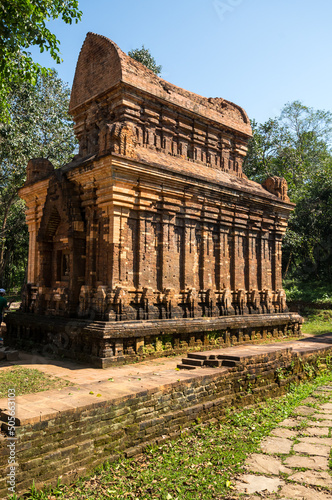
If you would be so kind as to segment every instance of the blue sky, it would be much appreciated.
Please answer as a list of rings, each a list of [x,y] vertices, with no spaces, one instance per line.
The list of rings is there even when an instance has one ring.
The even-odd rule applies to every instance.
[[[62,65],[56,65],[49,56],[32,49],[34,59],[44,65],[56,68],[61,78],[71,86],[80,49],[87,32],[91,31],[109,37],[126,52],[133,48],[139,48],[144,44],[163,68],[161,77],[174,84],[207,97],[222,97],[244,107],[250,118],[262,122],[277,115],[285,103],[300,99],[305,105],[318,109],[332,110],[331,68],[332,50],[332,0],[213,0],[83,0],[79,3],[84,16],[79,24],[68,26],[59,20],[49,23],[49,27],[61,42]]]

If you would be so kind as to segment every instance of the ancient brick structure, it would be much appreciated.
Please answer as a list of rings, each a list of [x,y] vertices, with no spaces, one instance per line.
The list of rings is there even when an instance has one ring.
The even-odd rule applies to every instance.
[[[134,359],[142,355],[200,348],[217,342],[221,345],[297,333],[301,317],[288,312],[281,280],[281,242],[292,206],[287,195],[287,185],[284,179],[271,177],[262,186],[247,179],[241,170],[251,132],[249,120],[243,108],[221,98],[205,98],[179,88],[163,80],[125,54],[109,39],[89,32],[79,55],[71,97],[70,108],[80,146],[79,153],[71,163],[56,171],[46,159],[30,160],[27,170],[27,181],[19,193],[26,202],[30,238],[28,283],[22,312],[8,317],[8,342],[27,339],[61,353],[104,366],[127,357]]]

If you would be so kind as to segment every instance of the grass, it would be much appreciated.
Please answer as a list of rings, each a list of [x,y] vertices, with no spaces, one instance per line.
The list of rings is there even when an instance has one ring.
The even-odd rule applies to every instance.
[[[332,310],[321,310],[305,308],[301,312],[302,316],[304,316],[305,321],[302,327],[303,333],[311,335],[315,335],[332,332]]]
[[[291,388],[286,396],[276,399],[270,399],[253,407],[240,410],[229,409],[226,419],[222,422],[205,426],[198,423],[189,433],[184,429],[179,439],[148,448],[145,453],[135,459],[122,459],[114,463],[107,463],[92,475],[81,479],[69,486],[59,484],[53,488],[48,488],[38,491],[33,487],[29,493],[20,498],[39,500],[53,499],[92,500],[138,499],[143,500],[206,500],[227,498],[233,491],[232,479],[235,475],[243,471],[243,465],[248,454],[258,451],[260,442],[281,421],[291,415],[293,410],[319,386],[332,382],[332,371],[326,372],[311,381]]]
[[[284,280],[283,286],[285,290],[288,302],[293,301],[298,301],[303,303],[299,311],[304,318],[305,322],[302,328],[303,333],[311,335],[315,335],[329,333],[332,331],[332,309],[328,309],[332,303],[332,283],[328,282],[303,282],[294,279]],[[319,307],[324,307],[325,303],[325,309],[313,308],[309,306],[315,304]]]
[[[14,388],[16,396],[33,393],[54,389],[60,389],[73,384],[57,377],[53,377],[36,369],[27,368],[20,366],[14,366],[12,367],[8,367],[0,371],[0,398],[3,398],[7,396],[8,388]]]

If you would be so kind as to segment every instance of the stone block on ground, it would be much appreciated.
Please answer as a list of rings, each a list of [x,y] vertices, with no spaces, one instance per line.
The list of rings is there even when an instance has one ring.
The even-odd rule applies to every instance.
[[[294,411],[293,413],[296,415],[306,416],[310,416],[314,414],[317,410],[314,408],[306,406],[298,406]]]
[[[310,397],[312,396],[305,398],[307,399],[302,400],[302,405],[305,405],[309,403],[309,404],[312,403],[316,404],[317,403],[317,399],[314,397]]]
[[[320,407],[320,409],[325,410],[331,410],[332,413],[332,403],[324,403],[326,404],[322,404]]]
[[[6,357],[7,361],[16,361],[20,359],[19,356],[19,351],[7,351],[6,353]]]
[[[309,437],[299,437],[299,441],[304,443],[308,443],[318,445],[322,445],[332,447],[332,438],[322,437],[311,436]]]
[[[329,427],[308,427],[302,430],[302,434],[312,436],[327,436],[329,432]]]
[[[324,420],[322,421],[308,421],[307,423],[308,427],[332,427],[332,422],[328,420]]]
[[[316,469],[328,470],[328,460],[326,457],[318,456],[305,456],[294,455],[287,457],[284,461],[285,464],[291,467],[299,468]]]
[[[319,445],[302,442],[301,442],[294,445],[293,450],[298,453],[301,453],[309,455],[321,456],[325,457],[329,457],[330,452],[330,448],[329,446]]]
[[[320,486],[331,488],[331,492],[332,490],[332,479],[330,475],[327,471],[321,471],[309,470],[304,472],[302,471],[297,472],[289,477],[288,479],[301,483],[305,483],[309,485]],[[331,496],[332,499],[332,492]]]
[[[261,449],[264,453],[275,454],[288,454],[291,450],[292,445],[292,441],[286,438],[276,437],[266,437],[261,443]]]
[[[280,472],[289,474],[293,472],[291,469],[283,465],[280,458],[274,457],[268,455],[260,454],[253,454],[247,458],[246,463],[246,469],[252,472],[267,474],[279,475]]]
[[[298,500],[331,500],[331,494],[327,492],[319,491],[313,488],[306,487],[299,484],[285,484],[279,492],[280,498],[287,500],[291,499]]]
[[[297,436],[297,431],[288,429],[283,427],[279,428],[280,427],[276,427],[271,433],[272,436],[284,438],[293,438]]]
[[[282,427],[292,427],[290,428],[298,427],[300,424],[304,419],[305,418],[299,417],[297,418],[288,418],[279,423],[278,425]]]
[[[236,482],[236,488],[238,492],[243,493],[247,493],[264,492],[266,491],[271,493],[273,492],[277,492],[280,486],[284,485],[284,481],[283,481],[278,478],[269,478],[269,477],[250,474],[242,474]]]

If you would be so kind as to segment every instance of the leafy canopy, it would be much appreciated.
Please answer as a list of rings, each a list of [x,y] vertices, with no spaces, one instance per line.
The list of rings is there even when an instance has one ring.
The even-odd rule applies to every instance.
[[[128,52],[128,54],[130,57],[146,66],[146,67],[152,71],[157,75],[161,74],[162,69],[162,65],[157,65],[155,60],[148,49],[146,49],[143,44],[141,49],[134,49]]]
[[[60,17],[65,23],[70,24],[75,20],[76,24],[81,18],[82,13],[78,8],[78,0],[0,0],[0,117],[3,118],[8,112],[7,97],[12,84],[19,84],[26,81],[35,84],[38,74],[46,74],[47,70],[33,60],[27,49],[33,45],[38,46],[41,52],[48,50],[51,56],[57,63],[62,62],[59,53],[59,41],[53,33],[46,26],[47,21],[56,19]]]
[[[332,112],[314,109],[306,106],[298,100],[285,105],[279,117],[269,120],[262,124],[253,123],[253,136],[249,143],[248,153],[244,165],[244,172],[253,180],[261,182],[271,175],[282,176],[287,180],[291,200],[297,204],[291,216],[283,244],[284,277],[292,277],[304,280],[313,279],[332,280],[332,274],[332,134]]]
[[[245,172],[251,179],[261,182],[269,176],[274,175],[285,177],[287,181],[292,201],[296,202],[303,196],[304,192],[311,184],[315,175],[323,170],[330,164],[332,139],[332,113],[328,111],[318,110],[305,106],[299,100],[285,105],[279,117],[270,119],[264,124],[252,123],[253,137],[249,143],[248,153],[244,166]]]
[[[24,209],[24,203],[19,198],[17,192],[25,180],[27,162],[32,158],[41,157],[48,158],[56,168],[71,161],[77,143],[73,131],[73,124],[68,112],[70,92],[68,88],[58,77],[56,71],[53,70],[47,73],[38,75],[35,86],[28,82],[21,84],[13,84],[8,96],[10,120],[0,126],[0,285],[7,287],[19,284],[23,277],[27,256],[28,240],[25,222]]]

